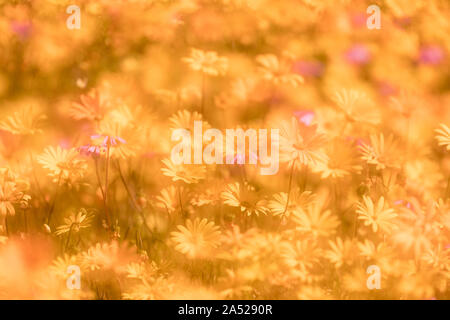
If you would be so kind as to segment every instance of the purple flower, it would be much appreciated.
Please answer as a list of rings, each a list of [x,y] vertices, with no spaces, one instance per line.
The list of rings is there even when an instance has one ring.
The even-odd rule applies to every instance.
[[[25,21],[14,21],[9,24],[13,33],[17,35],[21,40],[26,40],[31,34],[32,29],[32,25],[31,22]]]
[[[297,73],[305,77],[318,77],[322,75],[323,73],[324,67],[322,63],[318,61],[298,61],[294,63],[293,68],[293,72]]]
[[[107,147],[108,145],[111,146],[115,146],[119,144],[119,143],[126,144],[126,141],[122,138],[118,136],[111,136],[105,135],[98,134],[90,136],[92,137],[90,138],[94,140],[98,139],[103,138],[102,146]]]
[[[315,116],[315,114],[313,111],[307,110],[301,110],[299,111],[294,111],[294,116],[297,117],[298,120],[307,126],[310,126]]]
[[[420,51],[419,56],[419,60],[422,64],[429,65],[437,65],[441,63],[444,58],[444,52],[441,47],[434,45],[436,46],[426,46],[421,48]]]
[[[349,63],[358,65],[362,65],[368,63],[371,57],[368,49],[365,45],[359,44],[355,44],[357,45],[353,45],[350,49],[345,52],[345,58]]]
[[[85,145],[78,148],[79,153],[86,156],[99,157],[102,151],[102,147],[88,144],[89,145]]]

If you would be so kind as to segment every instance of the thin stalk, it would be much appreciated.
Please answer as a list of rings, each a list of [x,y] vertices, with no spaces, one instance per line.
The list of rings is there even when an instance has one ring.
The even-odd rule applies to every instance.
[[[69,244],[72,232],[73,224],[72,224],[69,230],[68,236],[67,239],[64,250],[64,252],[66,252]]]
[[[118,160],[117,159],[116,164],[119,174],[121,181],[124,186],[131,201],[133,205],[137,211],[141,212],[142,210],[137,201],[134,194],[132,193],[130,188],[127,183],[122,172],[120,164]]]
[[[107,222],[108,228],[111,228],[111,222],[108,210],[108,183],[109,175],[110,155],[110,143],[108,139],[107,145],[106,160],[105,179],[104,201],[105,213],[106,220]]]
[[[6,214],[5,217],[4,221],[5,227],[5,229],[7,237],[9,237],[9,233],[8,220],[7,218],[8,214]]]
[[[97,158],[94,158],[95,166],[96,175],[98,184],[102,194],[102,200],[104,200],[105,196],[104,190],[102,185],[99,171],[98,166],[98,162]]]
[[[46,201],[45,202],[45,197],[43,193],[36,175],[36,172],[34,164],[33,157],[31,151],[29,151],[28,156],[29,154],[30,161],[32,168],[32,173],[35,184],[39,194],[41,197],[44,204],[48,205]]]
[[[206,96],[205,98],[206,92],[206,78],[204,73],[202,72],[202,80],[201,87],[202,85],[201,100],[201,114],[204,115],[204,107]]]
[[[290,197],[292,182],[295,166],[296,159],[295,161],[294,159],[290,173],[289,180],[288,190],[287,197],[286,205],[283,213],[282,216],[286,213],[287,210],[289,205]]]
[[[50,221],[54,210],[60,187],[61,179],[63,171],[61,169],[61,171],[58,178],[57,186],[50,209],[49,210],[47,221],[47,225],[50,225]]]
[[[23,211],[23,215],[24,225],[25,231],[27,234],[28,230],[28,226],[27,219],[26,211],[25,209],[21,211]]]
[[[406,138],[406,153],[407,157],[409,157],[410,149],[410,142],[409,144],[410,136],[410,117],[408,117],[407,120]]]
[[[133,205],[140,215],[143,220],[145,228],[151,233],[151,229],[150,228],[147,224],[147,222],[143,213],[143,211],[139,204],[138,204],[135,196],[131,191],[131,190],[126,181],[122,172],[120,164],[118,160],[117,159],[116,163],[121,181],[125,188],[129,197],[130,198]]]
[[[181,192],[181,188],[182,187],[178,186],[178,190],[179,202],[181,214],[184,219],[185,217],[185,215],[184,210],[182,205]]]

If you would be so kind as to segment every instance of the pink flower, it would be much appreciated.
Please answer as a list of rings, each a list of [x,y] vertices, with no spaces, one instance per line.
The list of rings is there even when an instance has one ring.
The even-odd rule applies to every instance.
[[[348,62],[352,64],[359,65],[367,64],[370,60],[371,56],[367,46],[360,44],[355,44],[357,45],[353,45],[350,49],[345,52],[345,57]]]
[[[310,126],[315,116],[315,114],[313,111],[307,110],[299,110],[301,111],[296,111],[294,112],[294,116],[297,117],[298,120],[307,126]]]
[[[412,205],[409,201],[401,200],[397,200],[393,202],[395,203],[393,204],[397,205],[404,206],[409,209],[411,210],[412,209]]]
[[[103,138],[102,146],[107,147],[108,145],[111,146],[115,146],[119,144],[119,143],[126,144],[126,141],[122,138],[118,136],[111,136],[105,135],[98,134],[90,136],[93,141],[94,140],[98,139]]]
[[[324,66],[321,62],[317,61],[298,61],[294,63],[293,68],[293,72],[297,73],[305,77],[318,77],[322,75],[324,70]]]
[[[14,21],[10,23],[10,27],[13,33],[17,35],[21,40],[26,40],[31,34],[32,29],[32,25],[31,22],[25,21]]]
[[[351,14],[350,19],[351,23],[353,27],[358,28],[366,27],[366,23],[367,17],[366,13],[362,12],[359,12]]]
[[[397,89],[393,86],[386,82],[382,81],[378,83],[378,87],[379,93],[383,96],[389,96],[394,95],[397,93]]]
[[[439,64],[443,61],[444,57],[444,52],[441,47],[437,46],[425,46],[420,49],[419,58],[419,62],[426,65],[437,65]]]
[[[102,147],[88,144],[89,145],[85,145],[78,148],[79,153],[86,156],[99,157],[103,150],[102,150],[103,148]]]

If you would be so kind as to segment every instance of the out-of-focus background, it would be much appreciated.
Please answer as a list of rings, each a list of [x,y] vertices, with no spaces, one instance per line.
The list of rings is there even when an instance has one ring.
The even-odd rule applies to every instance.
[[[0,0],[0,298],[175,299],[448,299],[450,274],[450,127],[450,3],[445,0],[314,1],[310,0]],[[170,160],[172,129],[193,129],[193,120],[201,120],[205,128],[277,128],[281,131],[279,172],[272,176],[261,176],[257,165],[174,165]],[[366,271],[369,265],[378,266],[381,288],[370,288]],[[380,10],[380,28],[369,29],[366,20],[375,18],[366,9],[373,4]],[[78,280],[66,271],[69,266],[78,266],[81,274],[80,288],[70,288],[67,279],[76,286]],[[80,28],[69,28],[76,20],[80,17]],[[79,11],[66,11],[75,4]]]

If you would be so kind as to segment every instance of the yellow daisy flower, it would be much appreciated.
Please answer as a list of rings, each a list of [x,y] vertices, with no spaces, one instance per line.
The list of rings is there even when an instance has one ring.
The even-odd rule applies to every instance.
[[[171,233],[171,238],[175,245],[176,250],[184,254],[189,258],[193,259],[198,258],[207,258],[213,253],[213,249],[217,247],[220,243],[220,234],[219,227],[212,222],[208,222],[208,220],[196,218],[194,221],[187,219],[185,226],[180,225],[176,228],[180,231],[175,231]]]
[[[374,203],[370,197],[364,195],[363,202],[359,202],[357,206],[357,210],[358,218],[364,221],[364,225],[372,227],[373,232],[379,231],[389,233],[397,227],[394,221],[397,216],[394,209],[387,207],[384,197],[380,197],[376,205]]]
[[[186,57],[181,60],[188,64],[192,70],[197,71],[213,76],[224,75],[228,68],[228,60],[226,57],[222,57],[217,54],[217,52],[211,51],[205,51],[198,49],[192,48],[190,57]]]
[[[442,146],[446,147],[446,150],[450,150],[450,128],[445,125],[446,124],[441,124],[439,129],[434,130],[439,134],[436,136],[436,140],[437,140],[440,146]]]

